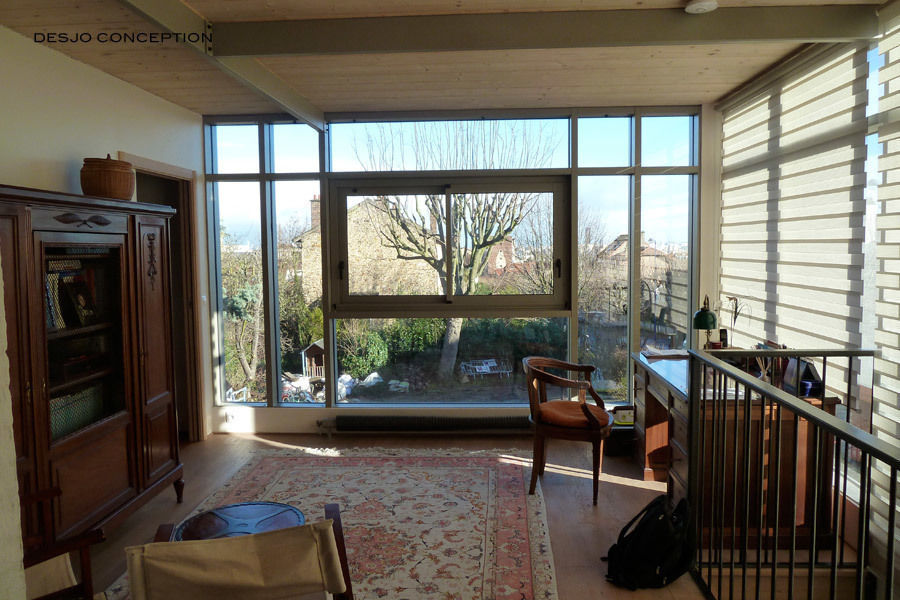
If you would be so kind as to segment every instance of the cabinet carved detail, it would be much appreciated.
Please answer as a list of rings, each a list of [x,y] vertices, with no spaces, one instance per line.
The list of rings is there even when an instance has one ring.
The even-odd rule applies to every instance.
[[[150,233],[146,235],[147,241],[147,246],[149,251],[148,262],[147,275],[150,279],[151,289],[155,291],[156,277],[158,273],[157,265],[156,244],[156,239],[157,237],[155,233]]]
[[[76,213],[68,212],[61,215],[55,216],[54,219],[64,224],[70,225],[76,223],[78,228],[84,226],[90,229],[95,225],[100,226],[104,226],[109,225],[112,221],[100,215],[94,215],[85,219]]]

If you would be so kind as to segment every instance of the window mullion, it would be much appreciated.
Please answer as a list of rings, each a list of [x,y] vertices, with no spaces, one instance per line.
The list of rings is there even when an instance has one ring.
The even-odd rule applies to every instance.
[[[267,384],[267,405],[272,406],[279,404],[281,391],[279,317],[277,270],[277,226],[274,207],[274,183],[261,178],[260,183],[261,235],[261,257],[263,274],[264,334]],[[259,129],[260,173],[271,172],[273,163],[272,124],[261,124]]]

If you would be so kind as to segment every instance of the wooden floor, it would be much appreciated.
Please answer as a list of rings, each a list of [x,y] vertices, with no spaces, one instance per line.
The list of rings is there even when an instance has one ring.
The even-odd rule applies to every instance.
[[[548,461],[542,485],[547,508],[560,600],[629,599],[684,600],[704,597],[687,574],[666,588],[633,592],[617,588],[605,582],[606,564],[600,561],[624,524],[661,490],[659,483],[646,483],[639,479],[639,470],[629,458],[608,456],[604,458],[598,505],[591,504],[590,444],[552,440],[548,444]],[[214,435],[204,442],[187,445],[182,448],[185,478],[184,504],[176,504],[173,490],[163,492],[137,511],[120,527],[108,533],[107,541],[95,547],[92,555],[95,584],[98,590],[105,589],[125,571],[124,547],[151,541],[158,524],[180,521],[209,494],[226,481],[248,458],[247,450],[256,447],[293,445],[342,448],[375,446],[425,448],[456,447],[472,449],[508,448],[530,449],[531,438],[515,436],[449,436],[345,435],[332,437],[299,435]]]

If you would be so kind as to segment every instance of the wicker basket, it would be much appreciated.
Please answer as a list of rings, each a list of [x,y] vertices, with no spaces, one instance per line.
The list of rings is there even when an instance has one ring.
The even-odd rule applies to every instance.
[[[124,200],[131,200],[135,189],[135,173],[130,162],[111,159],[109,153],[106,159],[94,158],[85,158],[81,173],[81,184],[82,190],[85,195]]]

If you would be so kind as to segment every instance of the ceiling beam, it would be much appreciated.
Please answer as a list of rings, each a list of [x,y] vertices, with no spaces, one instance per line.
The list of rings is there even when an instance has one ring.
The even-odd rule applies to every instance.
[[[212,44],[207,41],[212,38],[212,25],[178,0],[118,0],[123,4],[136,11],[145,18],[170,32],[185,33],[206,33],[199,42],[192,43],[186,40],[183,43],[204,55],[209,60],[225,72],[278,105],[289,114],[319,130],[323,129],[325,125],[324,112],[298,93],[286,83],[253,58],[220,58],[213,55]]]
[[[213,24],[213,56],[247,56],[488,50],[575,48],[610,46],[692,44],[716,44],[732,42],[840,42],[874,38],[878,32],[877,5],[812,6],[722,8],[704,15],[690,15],[679,9],[664,9],[418,16],[250,22],[222,22]]]

